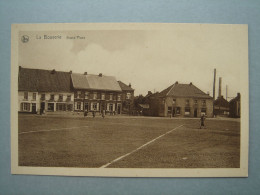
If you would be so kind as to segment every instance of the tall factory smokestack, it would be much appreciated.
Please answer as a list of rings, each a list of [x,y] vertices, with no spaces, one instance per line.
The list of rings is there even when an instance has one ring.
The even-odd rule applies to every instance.
[[[215,91],[216,77],[216,69],[214,69],[214,74],[213,87],[213,100],[215,100]]]
[[[226,85],[226,99],[228,102],[228,85]]]
[[[219,92],[218,97],[221,97],[221,95],[222,87],[221,89],[222,83],[222,77],[219,77]]]

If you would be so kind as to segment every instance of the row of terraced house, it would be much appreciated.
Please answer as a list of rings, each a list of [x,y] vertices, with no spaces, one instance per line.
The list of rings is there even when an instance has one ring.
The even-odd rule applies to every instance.
[[[85,111],[94,112],[100,112],[104,110],[108,113],[114,114],[131,113],[134,99],[134,90],[131,85],[127,85],[120,81],[117,81],[115,77],[102,75],[103,74],[96,75],[88,74],[86,71],[84,74],[72,73],[72,71],[68,72],[64,72],[53,70],[32,69],[19,67],[18,84],[18,101],[19,105],[18,112],[39,113],[47,112],[68,111],[73,111],[80,112]]]

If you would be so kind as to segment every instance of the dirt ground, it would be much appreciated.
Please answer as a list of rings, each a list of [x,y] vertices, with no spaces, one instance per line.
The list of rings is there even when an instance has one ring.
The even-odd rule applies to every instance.
[[[67,167],[93,167],[136,168],[238,168],[240,165],[240,124],[239,120],[206,119],[205,123],[206,129],[199,129],[199,119],[189,119],[134,117],[120,117],[112,116],[104,118],[99,117],[93,118],[89,117],[85,118],[81,116],[70,117],[62,116],[44,116],[24,114],[19,114],[19,136],[18,144],[19,166]]]

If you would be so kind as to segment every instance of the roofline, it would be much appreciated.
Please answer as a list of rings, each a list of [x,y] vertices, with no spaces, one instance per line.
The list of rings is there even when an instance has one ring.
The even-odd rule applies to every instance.
[[[72,87],[76,90],[89,90],[102,91],[109,91],[113,92],[111,91],[118,92],[122,92],[122,90],[113,90],[105,89],[101,89],[87,88],[78,88]]]

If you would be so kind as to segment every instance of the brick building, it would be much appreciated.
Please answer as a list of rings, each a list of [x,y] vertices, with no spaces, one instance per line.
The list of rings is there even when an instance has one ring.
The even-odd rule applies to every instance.
[[[177,82],[164,90],[159,93],[157,93],[148,96],[149,100],[148,101],[150,106],[149,111],[149,115],[156,116],[171,116],[176,117],[180,116],[191,117],[200,117],[203,113],[208,117],[213,117],[213,98],[208,95],[191,83],[189,84],[180,84]]]
[[[121,95],[122,105],[122,113],[127,114],[132,114],[134,105],[134,90],[131,86],[131,84],[127,85],[121,81],[118,81],[118,83],[122,91],[122,97]]]
[[[88,74],[86,73],[82,74],[72,73],[71,76],[72,88],[74,92],[74,111],[86,111],[91,112],[95,111],[95,112],[99,113],[105,109],[106,113],[121,114],[122,110],[122,91],[118,83],[115,78],[116,77],[110,76],[106,76],[101,74],[97,75]]]
[[[240,93],[237,93],[237,96],[231,100],[230,99],[229,106],[229,116],[235,118],[240,118],[241,116],[241,97]]]

